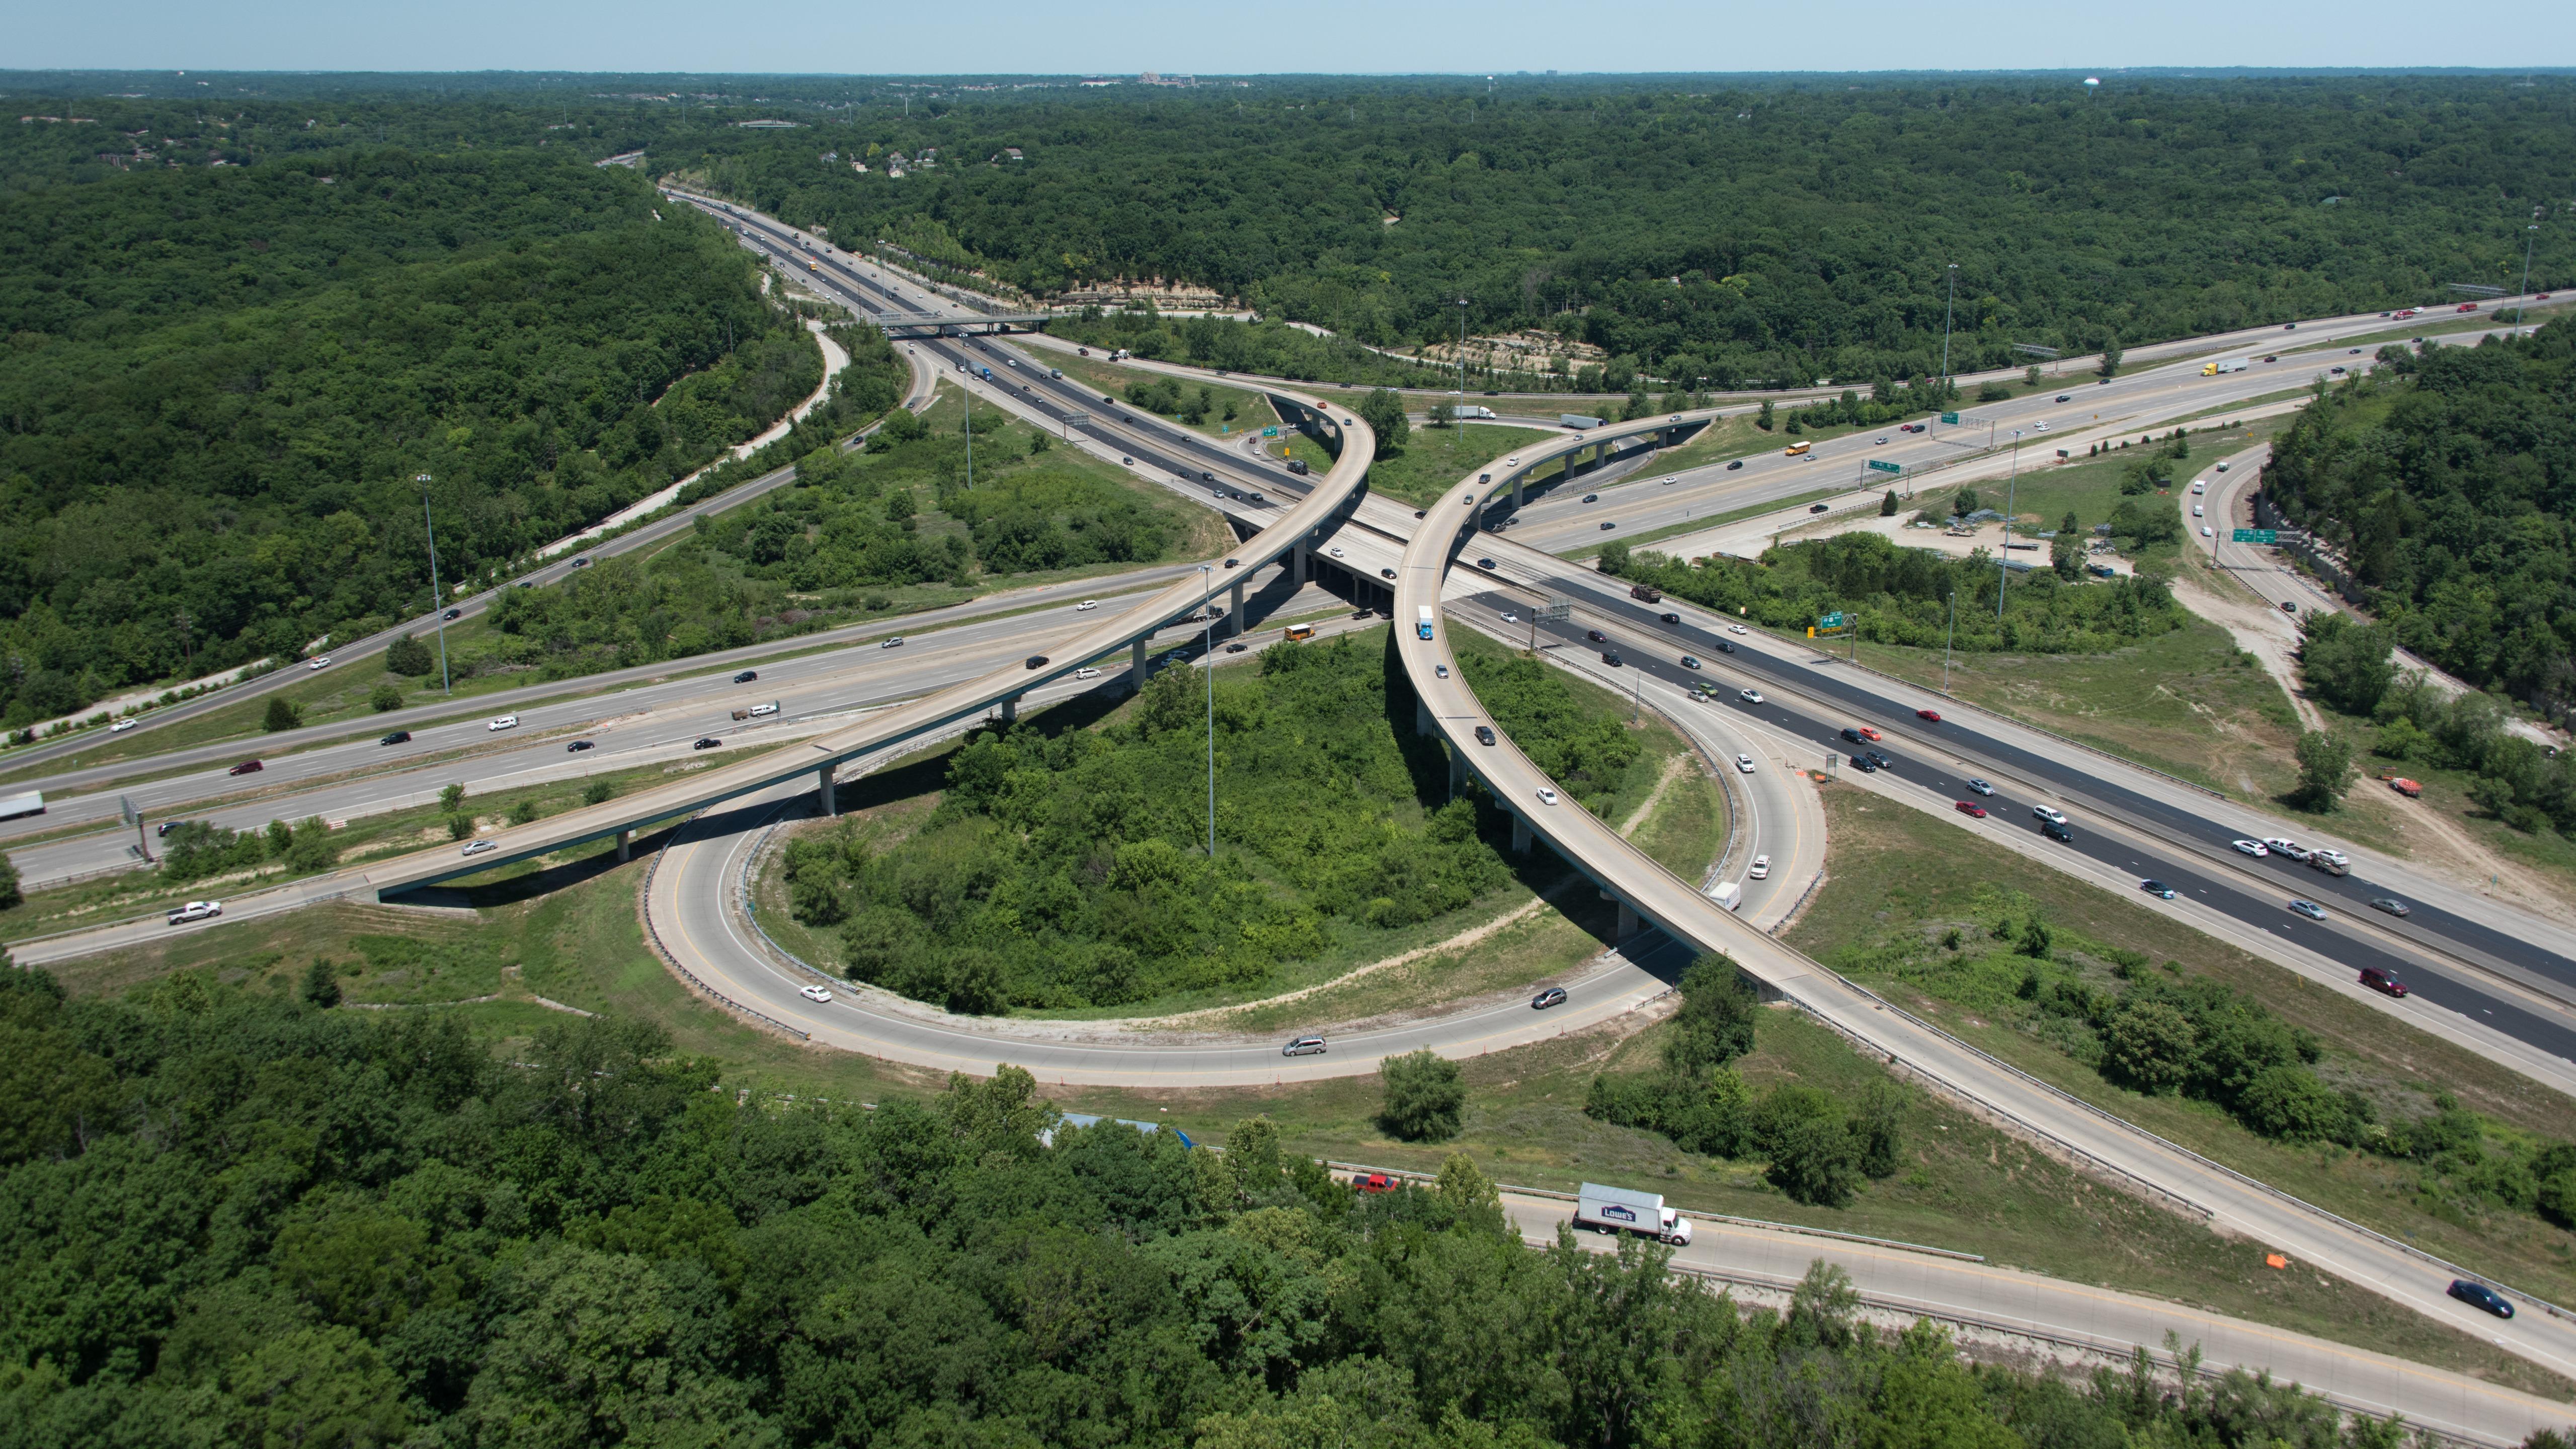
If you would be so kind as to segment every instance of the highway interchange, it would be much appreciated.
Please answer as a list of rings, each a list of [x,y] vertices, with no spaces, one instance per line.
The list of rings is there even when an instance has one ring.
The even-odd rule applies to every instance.
[[[1241,527],[1316,520],[1306,551],[1261,580],[1278,599],[1303,598],[1302,568],[1342,569],[1365,604],[1391,593],[1396,619],[1430,600],[1450,622],[1514,633],[1542,597],[1574,599],[1577,617],[1542,629],[1562,654],[1592,648],[1583,632],[1600,628],[1656,689],[1665,712],[1709,711],[1693,737],[1766,739],[1766,791],[1792,753],[1847,752],[1840,729],[1868,723],[1897,763],[1874,787],[1917,789],[1943,810],[1971,771],[1994,781],[1992,830],[2051,803],[2078,817],[2068,851],[2097,867],[2165,879],[2203,908],[2352,969],[2384,963],[2466,1024],[2518,1045],[2532,1073],[2561,1087],[2576,1038],[2576,944],[2554,926],[2514,916],[2361,852],[2348,879],[2228,851],[2234,835],[2278,833],[2279,821],[1817,656],[1801,642],[1727,634],[1723,621],[1670,601],[1653,609],[1547,550],[1596,542],[1605,517],[1628,534],[1849,481],[1860,497],[1869,455],[1914,465],[1961,453],[1944,437],[1819,443],[1814,462],[1757,454],[1740,471],[1707,466],[1666,485],[1651,462],[1586,506],[1570,486],[1525,504],[1505,533],[1475,533],[1462,493],[1502,491],[1467,479],[1417,526],[1409,509],[1374,496],[1317,498],[1318,485],[1048,377],[1042,359],[994,339],[924,339],[911,345],[937,369],[1036,419],[1089,413],[1083,441],[1207,502],[1206,474],[1267,501],[1222,500]],[[867,766],[982,716],[955,711],[883,740],[848,721],[903,713],[914,697],[1016,699],[1003,672],[1036,639],[1066,668],[1177,625],[1192,579],[1168,571],[1082,585],[1123,623],[1084,629],[1058,591],[1020,612],[961,622],[889,652],[865,641],[760,667],[760,682],[735,688],[723,670],[526,707],[520,729],[552,733],[520,748],[480,749],[475,719],[415,730],[420,752],[474,751],[427,768],[383,770],[389,757],[365,741],[287,754],[271,767],[311,786],[233,808],[243,820],[381,810],[455,777],[486,785],[562,770],[570,731],[611,738],[596,768],[665,757],[745,699],[782,701],[772,739],[799,733],[874,742],[846,758]],[[809,980],[756,938],[735,889],[763,826],[815,799],[782,768],[678,830],[654,861],[646,906],[658,939],[708,982],[821,1041],[923,1064],[984,1071],[1000,1055],[1056,1080],[1179,1085],[1278,1080],[1364,1070],[1380,1055],[1428,1044],[1456,1056],[1551,1035],[1570,1023],[1490,1001],[1379,1041],[1337,1041],[1331,1057],[1282,1060],[1274,1043],[1041,1040],[858,993],[819,1010],[795,991]],[[2116,1173],[2128,1173],[2438,1317],[2472,1327],[2421,1288],[2422,1263],[2159,1150],[2153,1140],[2058,1101],[1862,1000],[1658,869],[1589,815],[1535,806],[1536,777],[1507,742],[1482,750],[1461,738],[1453,747],[1563,853],[1659,927],[1583,976],[1570,1024],[1607,1020],[1651,1000],[1687,953],[1674,940],[1727,949],[1750,971],[1940,1084]],[[2043,396],[1971,410],[2004,431],[2045,421],[2074,447],[2297,386],[2313,368],[2203,378],[2186,362],[2093,386],[2066,405]],[[775,224],[733,212],[745,235],[864,310],[920,310],[923,300]],[[2501,1331],[2509,1348],[2576,1373],[2576,1328],[2536,1311]],[[365,886],[306,882],[279,894],[288,903],[457,874],[450,856],[433,863],[367,865]],[[1444,732],[1482,717],[1455,673],[1413,680]],[[129,788],[171,808],[222,793],[224,776],[204,768]],[[108,948],[159,929],[131,926],[30,945],[17,954],[30,963]],[[2292,891],[2338,906],[2322,927],[2288,921],[2277,902]],[[2387,329],[2375,316],[2301,325],[2300,343]],[[1312,397],[1310,405],[1365,469],[1364,430]],[[520,855],[602,837],[605,818],[565,824]],[[2416,906],[2403,924],[2368,917],[2361,901],[2397,889]],[[1030,702],[1120,682],[1113,666],[1094,685],[1057,673]],[[1571,434],[1522,455],[1522,470],[1598,439]],[[1456,540],[1497,567],[1450,571]],[[1777,918],[1784,879],[1746,909]],[[996,387],[957,370],[1002,359]],[[1952,470],[1962,478],[2013,464],[1990,456]],[[1716,685],[1716,703],[1681,704],[1683,688]],[[1145,605],[1107,597],[1161,583]],[[57,807],[98,813],[104,791]],[[80,836],[32,851],[96,849]],[[1946,719],[1928,726],[1913,714],[1938,702]],[[1748,684],[1767,697],[1757,708],[1735,697]],[[1291,540],[1254,538],[1274,556]]]

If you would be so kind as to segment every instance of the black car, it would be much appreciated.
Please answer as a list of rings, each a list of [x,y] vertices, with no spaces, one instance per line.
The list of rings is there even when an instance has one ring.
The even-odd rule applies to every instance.
[[[1669,625],[1680,625],[1681,619],[1677,612],[1664,612],[1659,615],[1660,622]]]
[[[1863,738],[1857,728],[1847,727],[1841,731],[1841,738],[1846,741],[1857,745],[1863,743]]]
[[[692,750],[703,750],[721,747],[722,741],[713,737],[700,737],[693,742]]]
[[[1382,568],[1380,571],[1381,576],[1391,580],[1398,577],[1396,570],[1392,568]]]
[[[1563,1003],[1568,999],[1566,991],[1560,987],[1550,987],[1539,992],[1531,1001],[1532,1008],[1543,1010]]]
[[[1047,656],[1041,655],[1031,655],[1025,661],[1025,668],[1035,670],[1046,666],[1049,661]]]
[[[461,617],[461,608],[449,608],[442,615],[442,619],[452,621]]]
[[[1621,656],[1614,650],[1604,650],[1600,656],[1603,663],[1610,667],[1623,667],[1624,662]]]
[[[1891,768],[1893,763],[1891,758],[1876,750],[1864,751],[1865,758],[1880,769]]]
[[[166,837],[177,827],[188,822],[177,820],[169,820],[160,823],[156,828],[156,837]]]
[[[2147,893],[2162,899],[2171,900],[2177,898],[2177,893],[2165,883],[2159,880],[2149,879],[2142,882],[2140,888]]]
[[[1722,638],[1716,641],[1716,647],[1720,652],[1730,654],[1737,651],[1731,641]]]
[[[1581,501],[1586,504],[1592,503],[1597,501],[1599,495],[1595,493],[1584,495]]]
[[[410,742],[413,734],[406,730],[397,730],[388,733],[380,738],[379,746],[390,746]]]
[[[1491,746],[1495,744],[1497,739],[1495,732],[1490,725],[1481,725],[1475,727],[1474,734],[1477,742],[1482,745]]]
[[[1493,570],[1496,566],[1491,558],[1479,558],[1476,562],[1476,567],[1486,570]]]
[[[1591,642],[1602,642],[1606,641],[1606,635],[1600,630],[1594,629],[1586,631],[1586,639]]]
[[[1826,503],[1820,502],[1810,506],[1808,511],[1812,514],[1819,513],[1824,513],[1830,511],[1830,506]]]
[[[1615,529],[1616,525],[1615,521],[1605,520],[1599,524],[1599,531],[1609,531]]]
[[[744,670],[733,677],[733,682],[737,684],[747,683],[756,681],[759,677],[756,670]]]
[[[1232,642],[1225,646],[1226,652],[1233,653],[1240,653],[1247,651],[1248,645],[1242,642]]]
[[[1728,463],[1727,468],[1728,471],[1740,470],[1744,465],[1743,460],[1739,459]]]
[[[2511,1319],[2516,1315],[2512,1303],[2499,1293],[2483,1284],[2464,1279],[2454,1279],[2446,1290],[2450,1296],[2503,1319]]]
[[[595,742],[588,740],[574,740],[567,743],[566,749],[568,753],[585,752],[596,748]]]
[[[1852,762],[1855,768],[1864,773],[1877,773],[1878,767],[1865,755],[1853,757]]]

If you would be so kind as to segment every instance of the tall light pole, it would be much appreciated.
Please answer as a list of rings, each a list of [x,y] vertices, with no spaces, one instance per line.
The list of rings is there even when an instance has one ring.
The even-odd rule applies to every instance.
[[[425,472],[415,476],[415,482],[423,489],[425,529],[427,533],[429,558],[433,582],[433,609],[439,646],[443,693],[453,694],[444,641],[445,604],[438,576],[434,537],[434,522],[431,515],[428,487],[433,476]]]
[[[1212,864],[1216,856],[1215,785],[1213,762],[1213,681],[1215,665],[1213,639],[1214,616],[1211,610],[1213,591],[1213,568],[1202,563],[1203,585],[1202,607],[1204,671],[1206,675],[1208,839],[1208,855]]]
[[[1945,651],[1942,693],[1948,695],[1952,647],[1955,637],[1955,588],[1948,595],[1948,610],[1949,618],[1948,629],[1945,635]]]
[[[2526,226],[2526,254],[2519,296],[2527,299],[2529,295],[2529,274],[2533,243],[2538,228],[2536,223]],[[2517,304],[2516,315],[2517,330],[2527,316],[2527,300]]]
[[[1950,338],[1955,302],[1955,283],[1958,266],[1954,263],[1947,265],[1948,295],[1945,305],[1945,316],[1942,375],[1946,387],[1950,379]]]
[[[1462,296],[1457,300],[1460,308],[1459,355],[1459,377],[1460,381],[1459,394],[1462,400],[1465,394],[1466,370],[1465,338],[1467,318],[1470,299]]]
[[[2017,465],[2018,443],[2023,431],[2017,428],[2012,434],[2012,451],[2008,487],[2007,509],[2003,523],[2003,546],[1999,554],[1998,623],[2003,619],[2005,592],[2008,586],[2008,570],[2011,533],[2015,520],[2014,501],[2017,484]]]

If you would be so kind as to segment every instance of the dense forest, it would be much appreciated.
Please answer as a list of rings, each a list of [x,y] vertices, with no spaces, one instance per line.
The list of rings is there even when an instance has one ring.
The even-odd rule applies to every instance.
[[[1474,796],[1443,801],[1444,762],[1410,731],[1410,696],[1391,701],[1388,636],[1374,633],[1264,650],[1257,671],[1219,670],[1214,686],[1218,859],[1206,857],[1207,676],[1171,667],[1153,676],[1133,708],[1101,728],[1049,730],[1040,715],[1007,732],[983,732],[953,754],[936,810],[902,832],[858,823],[791,843],[784,859],[799,919],[840,934],[843,968],[853,977],[963,1012],[1120,1005],[1178,992],[1256,983],[1365,929],[1413,925],[1465,907],[1511,883],[1508,819]],[[1497,719],[1580,800],[1605,798],[1642,750],[1619,721],[1586,716],[1561,678],[1528,661],[1478,661],[1466,670]]]
[[[2516,339],[2492,339],[2476,347],[2383,348],[2383,370],[2328,393],[2304,410],[2265,468],[2263,488],[2276,507],[2336,549],[2367,591],[2367,605],[2399,645],[2474,686],[2501,692],[2558,715],[2576,706],[2576,333],[2563,320]]]
[[[2397,1449],[2405,1434],[2244,1374],[2175,1386],[2144,1368],[2080,1384],[1964,1365],[1939,1328],[1870,1329],[1846,1280],[1820,1264],[1785,1312],[1753,1312],[1665,1268],[1661,1250],[1521,1246],[1476,1167],[1454,1157],[1435,1183],[1365,1197],[1281,1144],[1265,1118],[1234,1124],[1222,1155],[1114,1122],[1071,1128],[1015,1068],[920,1101],[790,1104],[741,1094],[637,1023],[573,1020],[495,1055],[438,1013],[360,1013],[183,973],[116,1000],[68,999],[49,975],[0,967],[0,1263],[0,1441],[16,1449],[164,1449],[168,1446],[1030,1445],[1508,1449],[1812,1445],[1829,1423],[1838,1442],[1939,1449],[2090,1449],[2125,1443]]]
[[[312,639],[429,606],[422,494],[435,510],[445,580],[472,580],[665,484],[773,420],[819,381],[820,353],[793,316],[761,298],[754,264],[717,229],[682,211],[656,212],[654,194],[630,171],[593,168],[565,150],[416,152],[356,147],[242,167],[148,168],[15,196],[0,217],[0,541],[0,716],[12,727],[85,705],[111,690],[268,656],[296,657]]]
[[[1655,377],[1721,386],[1937,375],[1956,264],[1954,369],[2019,366],[2016,342],[2079,351],[2310,315],[2428,301],[2454,280],[2513,286],[2533,205],[2576,188],[2576,85],[2552,78],[2125,79],[2090,93],[2074,77],[1894,79],[1851,88],[1718,77],[1580,85],[1267,87],[1153,93],[957,95],[900,119],[878,104],[806,113],[806,128],[783,132],[701,127],[662,141],[656,160],[857,247],[879,243],[1045,297],[1108,279],[1160,279],[1212,288],[1269,317],[1318,324],[1364,344],[1409,347],[1455,337],[1463,310],[1471,333],[1550,330]],[[2534,276],[2565,283],[2563,254]]]

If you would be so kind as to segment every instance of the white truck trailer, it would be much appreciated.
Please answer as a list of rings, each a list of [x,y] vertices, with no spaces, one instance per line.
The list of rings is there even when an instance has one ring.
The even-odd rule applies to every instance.
[[[1692,1224],[1675,1209],[1665,1205],[1660,1195],[1585,1182],[1581,1184],[1574,1220],[1576,1226],[1596,1231],[1633,1233],[1652,1237],[1665,1244],[1680,1246],[1691,1242]]]

